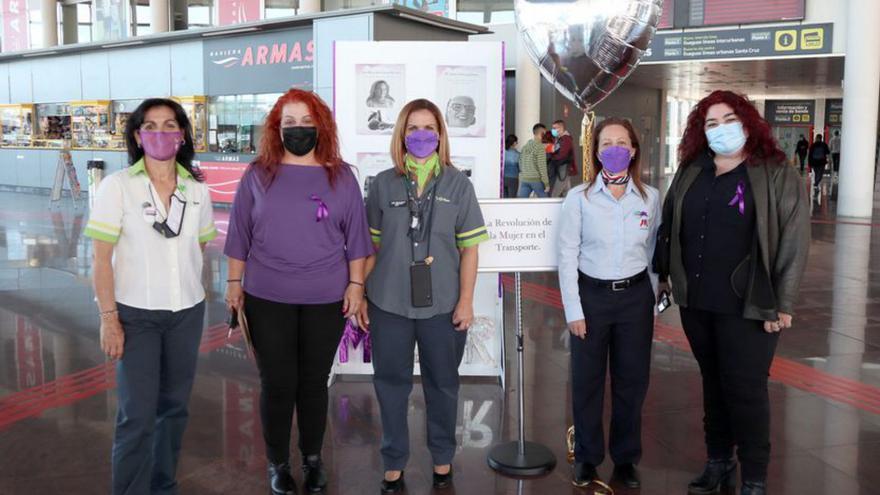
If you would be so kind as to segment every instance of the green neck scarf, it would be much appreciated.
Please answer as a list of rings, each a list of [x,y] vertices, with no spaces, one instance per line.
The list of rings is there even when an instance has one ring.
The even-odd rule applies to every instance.
[[[406,167],[407,171],[415,174],[416,176],[419,189],[423,189],[427,183],[432,174],[435,176],[440,176],[441,168],[438,153],[433,153],[424,164],[419,164],[409,155],[406,156]]]

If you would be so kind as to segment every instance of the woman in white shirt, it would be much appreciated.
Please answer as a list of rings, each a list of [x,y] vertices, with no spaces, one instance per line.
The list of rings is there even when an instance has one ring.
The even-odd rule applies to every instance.
[[[640,148],[636,133],[629,121],[610,117],[599,124],[593,134],[593,162],[598,174],[593,180],[571,190],[564,201],[560,229],[559,278],[566,318],[571,334],[571,359],[573,416],[575,428],[575,462],[573,485],[583,487],[600,480],[595,468],[604,460],[605,451],[602,418],[605,380],[609,361],[612,381],[613,411],[609,450],[615,464],[614,478],[629,488],[640,487],[636,466],[641,456],[640,426],[642,405],[647,391],[654,320],[654,292],[649,272],[660,215],[659,191],[642,183],[640,176]]]
[[[102,180],[84,234],[94,240],[94,282],[101,320],[100,345],[107,356],[117,361],[118,410],[112,455],[112,494],[176,493],[176,466],[188,415],[188,402],[194,378],[203,325],[205,292],[201,282],[203,244],[217,236],[209,193],[200,173],[192,168],[194,150],[191,125],[183,108],[171,99],[147,99],[133,112],[126,125],[125,136],[131,166]]]

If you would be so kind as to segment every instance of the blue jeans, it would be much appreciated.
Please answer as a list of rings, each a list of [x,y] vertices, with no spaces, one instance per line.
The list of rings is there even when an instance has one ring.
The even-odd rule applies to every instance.
[[[544,198],[547,197],[545,190],[544,184],[541,182],[521,182],[519,187],[518,198],[529,198],[531,191],[535,192],[536,196],[540,198]]]
[[[118,304],[119,316],[125,335],[123,358],[117,363],[117,383],[118,409],[112,453],[112,494],[118,495],[177,494],[176,469],[183,435],[188,419],[188,403],[194,379],[203,325],[205,306],[204,301],[194,307],[176,312],[140,309]]]

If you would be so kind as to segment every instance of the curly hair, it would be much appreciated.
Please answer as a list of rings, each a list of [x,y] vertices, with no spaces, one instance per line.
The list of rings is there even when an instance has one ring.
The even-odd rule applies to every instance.
[[[704,128],[707,112],[714,105],[723,103],[729,105],[740,120],[748,136],[743,152],[749,165],[758,165],[765,162],[776,164],[785,163],[786,155],[779,147],[772,133],[769,123],[761,117],[756,108],[743,96],[727,90],[716,90],[699,102],[689,115],[686,128],[679,146],[680,166],[686,166],[693,162],[701,155],[707,152],[712,153],[709,148]]]
[[[298,89],[291,89],[281,96],[276,102],[266,118],[257,156],[251,165],[261,171],[265,186],[268,187],[272,182],[283,159],[285,150],[283,145],[280,131],[283,107],[289,103],[301,102],[307,105],[317,131],[317,144],[315,150],[315,158],[325,169],[332,187],[343,170],[344,163],[341,156],[337,131],[337,127],[330,109],[319,96],[312,92]]]

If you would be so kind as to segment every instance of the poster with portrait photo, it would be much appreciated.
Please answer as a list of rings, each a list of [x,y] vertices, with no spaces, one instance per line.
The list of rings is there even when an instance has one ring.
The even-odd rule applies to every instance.
[[[476,157],[470,156],[452,156],[451,159],[452,163],[457,169],[461,171],[469,178],[473,181],[473,173],[476,163]]]
[[[462,66],[440,65],[437,68],[437,85],[438,103],[446,121],[450,136],[455,137],[486,137],[486,80],[487,68],[483,66]]]
[[[391,135],[400,109],[406,102],[405,78],[406,74],[405,64],[357,64],[355,69],[356,77],[356,82],[355,86],[357,107],[357,133],[363,135]]]
[[[368,152],[357,153],[357,164],[356,162],[358,180],[365,200],[368,196],[370,186],[375,177],[383,171],[394,167],[390,153],[386,153],[378,152],[374,153]]]

